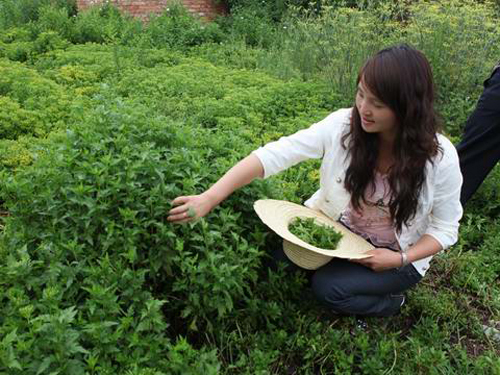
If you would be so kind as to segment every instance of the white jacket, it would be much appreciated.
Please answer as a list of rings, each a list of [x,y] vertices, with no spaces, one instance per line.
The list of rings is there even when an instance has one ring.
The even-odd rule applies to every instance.
[[[253,152],[260,160],[264,168],[264,178],[278,173],[304,160],[312,158],[322,158],[320,173],[320,189],[304,203],[308,207],[322,211],[333,219],[338,220],[341,214],[348,206],[351,195],[345,190],[343,182],[348,164],[347,152],[342,146],[341,137],[348,132],[352,108],[338,110],[309,128],[267,144]],[[442,151],[435,158],[433,164],[428,161],[425,181],[420,194],[419,203],[415,217],[402,230],[401,234],[396,236],[401,249],[405,252],[425,234],[431,235],[445,249],[457,242],[459,223],[463,211],[459,200],[462,182],[458,156],[454,146],[445,136],[438,134],[438,140]],[[423,276],[427,270],[432,256],[413,262],[414,267]]]

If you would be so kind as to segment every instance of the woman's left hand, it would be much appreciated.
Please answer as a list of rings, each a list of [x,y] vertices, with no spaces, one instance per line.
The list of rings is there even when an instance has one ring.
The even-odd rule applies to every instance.
[[[401,256],[399,252],[394,251],[384,248],[376,248],[365,253],[371,256],[363,259],[350,259],[351,263],[352,262],[358,263],[370,268],[376,272],[380,272],[386,270],[399,267],[401,266]]]

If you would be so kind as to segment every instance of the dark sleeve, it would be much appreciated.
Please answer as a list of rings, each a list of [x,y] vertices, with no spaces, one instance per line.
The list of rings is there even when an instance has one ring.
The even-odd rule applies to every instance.
[[[500,66],[497,66],[491,75],[484,83],[484,89],[479,99],[475,109],[468,119],[463,136],[462,141],[457,145],[457,149],[460,161],[460,166],[464,179],[461,195],[461,201],[464,205],[470,198],[500,159]]]

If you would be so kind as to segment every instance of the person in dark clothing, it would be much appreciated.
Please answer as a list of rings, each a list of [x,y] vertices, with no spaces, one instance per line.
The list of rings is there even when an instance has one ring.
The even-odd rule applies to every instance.
[[[461,204],[465,205],[500,159],[500,61],[495,67],[491,75],[484,83],[484,89],[479,99],[475,109],[468,119],[465,128],[461,142],[457,146],[461,170],[464,178],[461,193]]]

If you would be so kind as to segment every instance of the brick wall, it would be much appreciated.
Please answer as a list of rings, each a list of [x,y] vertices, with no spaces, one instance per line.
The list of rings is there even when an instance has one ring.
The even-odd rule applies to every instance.
[[[156,14],[160,13],[166,8],[167,8],[171,0],[77,0],[78,9],[81,11],[86,9],[93,5],[98,5],[107,2],[111,3],[124,12],[126,12],[132,15],[146,20],[151,13]],[[208,20],[214,19],[216,15],[226,13],[227,11],[221,0],[217,3],[217,0],[180,0],[181,3],[192,13]]]

